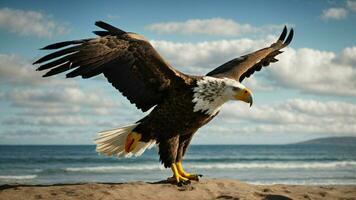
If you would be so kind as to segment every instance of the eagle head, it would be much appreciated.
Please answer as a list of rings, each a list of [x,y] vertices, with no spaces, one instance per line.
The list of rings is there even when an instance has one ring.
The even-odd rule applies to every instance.
[[[235,83],[228,84],[225,90],[226,95],[228,96],[230,100],[239,100],[250,104],[250,108],[252,106],[253,102],[253,95],[250,89],[247,88],[239,82],[235,81]]]
[[[252,106],[253,100],[253,96],[251,91],[239,82],[235,80],[227,78],[216,78],[207,76],[197,82],[197,86],[193,88],[194,94],[192,102],[195,103],[194,112],[200,111],[210,115],[216,114],[224,103],[230,100],[239,100],[248,103]]]

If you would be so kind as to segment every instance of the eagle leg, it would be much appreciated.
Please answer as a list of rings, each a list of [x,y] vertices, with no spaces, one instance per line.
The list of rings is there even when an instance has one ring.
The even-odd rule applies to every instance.
[[[203,177],[202,176],[201,174],[190,174],[186,172],[185,171],[182,166],[181,162],[177,162],[176,165],[178,172],[181,176],[190,180],[194,180],[199,181],[199,177]]]
[[[169,180],[174,179],[178,185],[179,186],[183,185],[190,184],[190,180],[189,179],[182,176],[179,172],[177,168],[176,164],[172,164],[171,167],[171,169],[173,173],[173,177],[169,178]]]

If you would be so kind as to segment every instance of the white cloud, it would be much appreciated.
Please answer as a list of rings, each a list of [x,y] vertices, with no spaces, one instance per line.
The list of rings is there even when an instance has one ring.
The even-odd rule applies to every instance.
[[[316,49],[302,48],[296,50],[289,48],[286,53],[281,54],[278,58],[279,60],[274,67],[271,67],[269,71],[270,78],[269,79],[274,81],[276,85],[288,88],[294,88],[304,92],[315,94],[322,94],[336,96],[334,95],[356,96],[356,62],[355,58],[356,54],[356,47],[347,47],[339,54],[335,54],[334,52],[315,50]]]
[[[253,89],[267,90],[271,90],[273,86],[289,88],[293,88],[308,93],[328,95],[356,96],[356,92],[354,88],[356,88],[356,47],[347,47],[339,54],[329,51],[323,51],[307,48],[296,49],[290,48],[286,48],[284,53],[278,56],[279,62],[273,64],[267,68],[261,73],[258,72],[244,82]],[[276,36],[269,36],[265,39],[259,40],[244,39],[211,41],[207,42],[189,43],[162,41],[151,41],[154,47],[170,62],[178,69],[188,73],[199,75],[203,75],[224,63],[232,59],[270,45],[275,40]],[[257,76],[265,76],[270,82],[262,81]]]
[[[146,29],[155,32],[159,34],[176,34],[176,33],[189,35],[196,34],[216,35],[223,36],[239,36],[244,34],[265,32],[271,32],[282,29],[284,25],[267,25],[259,27],[256,27],[249,24],[242,24],[235,21],[231,19],[217,18],[213,18],[209,19],[189,19],[183,22],[167,22],[157,23],[151,24],[146,26]]]
[[[94,124],[93,121],[81,116],[72,116],[68,115],[64,116],[59,116],[53,115],[55,116],[48,116],[32,117],[22,118],[24,117],[16,118],[11,118],[7,119],[2,122],[3,125],[18,125],[22,126],[26,125],[37,126],[71,126],[69,127],[76,126],[81,126]]]
[[[251,109],[240,104],[232,102],[224,106],[221,112],[222,118],[228,120],[233,124],[239,123],[242,130],[234,130],[243,133],[299,133],[336,134],[345,135],[349,134],[356,135],[356,104],[339,101],[331,101],[323,102],[314,100],[294,99],[279,103],[268,105],[254,105]]]
[[[29,11],[7,8],[0,8],[0,27],[4,29],[20,35],[30,36],[45,37],[51,37],[54,35],[64,34],[69,31],[67,27],[52,20],[50,16],[44,15],[43,13],[34,11]]]
[[[247,39],[225,40],[210,41],[194,43],[189,43],[165,41],[151,41],[152,44],[168,62],[170,62],[179,69],[183,69],[189,73],[206,73],[229,60],[242,55],[266,46],[270,44],[276,37],[269,37],[266,39],[257,40]]]
[[[338,20],[345,19],[347,15],[347,10],[344,8],[328,8],[330,9],[323,10],[321,17],[322,19],[327,20]]]
[[[352,11],[355,12],[356,12],[356,1],[354,0],[348,0],[347,3],[348,8]]]
[[[269,84],[267,84],[258,77],[258,75],[256,75],[252,78],[249,78],[244,80],[243,83],[246,87],[252,89],[254,91],[273,91],[274,87],[273,85]]]
[[[119,103],[114,101],[106,96],[100,91],[95,91],[82,90],[76,87],[61,87],[59,88],[41,88],[31,89],[25,88],[9,90],[0,94],[0,100],[8,103],[9,107],[12,111],[12,114],[8,116],[3,116],[2,125],[5,125],[7,128],[17,126],[28,126],[31,131],[34,127],[51,126],[59,126],[67,128],[78,126],[84,126],[92,128],[100,126],[109,126],[105,128],[110,128],[117,124],[105,121],[111,118],[113,114],[113,110],[120,108]],[[93,116],[97,116],[101,115],[101,121],[93,118]]]
[[[28,107],[26,106],[37,107],[41,107],[45,105],[50,105],[56,107],[63,105],[76,105],[92,107],[112,107],[116,105],[113,101],[106,99],[102,96],[100,92],[85,92],[79,88],[55,88],[47,90],[41,89],[31,89],[13,90],[8,94],[7,99],[11,100],[14,105]]]
[[[1,132],[0,133],[0,138],[4,139],[8,139],[11,138],[16,139],[18,143],[21,143],[28,144],[28,141],[24,140],[24,137],[40,137],[39,140],[40,142],[42,138],[53,137],[57,139],[58,141],[58,136],[60,133],[56,130],[50,129],[46,129],[42,128],[38,130],[18,129],[14,130],[14,129]]]
[[[71,114],[69,113],[62,115],[34,116],[28,117],[30,116],[20,116],[8,118],[2,121],[2,125],[10,126],[15,127],[13,126],[21,127],[28,126],[32,128],[33,126],[38,127],[48,127],[54,126],[66,128],[72,128],[80,126],[80,127],[84,127],[91,129],[97,129],[97,127],[105,127],[105,129],[110,129],[119,125],[113,121],[98,120],[86,115],[82,115],[82,113]]]
[[[117,106],[119,104],[107,97],[110,95],[104,95],[102,91],[90,91],[90,87],[83,90],[81,90],[75,79],[53,78],[41,78],[42,73],[35,71],[35,67],[27,61],[16,55],[0,54],[0,85],[1,89],[0,94],[0,100],[6,101],[15,108],[22,108],[22,114],[31,115],[50,115],[68,113],[75,113],[79,112],[83,113],[92,114],[106,115],[111,113],[110,108]],[[83,110],[83,108],[90,108],[89,111]]]
[[[49,86],[57,85],[55,86],[64,85],[74,85],[74,81],[70,80],[62,80],[51,78],[53,79],[48,79],[41,78],[42,73],[36,72],[35,69],[36,67],[31,64],[30,62],[25,60],[21,57],[17,55],[0,54],[0,83],[2,86],[7,85],[25,86],[42,85],[51,85]]]
[[[355,69],[356,65],[356,46],[352,47],[348,47],[344,49],[343,50],[339,56],[338,58],[337,56],[337,62],[347,65],[353,66]]]

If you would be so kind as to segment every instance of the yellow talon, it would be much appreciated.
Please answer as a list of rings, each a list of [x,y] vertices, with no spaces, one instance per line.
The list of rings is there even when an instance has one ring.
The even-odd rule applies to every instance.
[[[195,175],[195,174],[193,175],[186,172],[184,170],[182,166],[181,162],[179,162],[175,163],[176,166],[179,174],[183,177],[184,177],[190,180],[199,180],[199,176],[202,176],[200,175]]]
[[[125,152],[129,153],[130,152],[133,150],[134,150],[142,136],[140,136],[142,135],[136,132],[132,132],[130,133],[129,133],[126,139],[125,146]]]
[[[188,177],[187,178],[192,175],[188,174],[190,173],[185,172],[183,168],[181,163],[179,162],[176,163],[176,164],[178,172],[180,172],[178,173],[184,177]]]
[[[174,178],[177,183],[179,184],[183,182],[183,183],[185,182],[189,182],[189,179],[182,176],[179,172],[177,168],[176,164],[172,164],[171,168],[173,173],[173,177],[171,178]]]

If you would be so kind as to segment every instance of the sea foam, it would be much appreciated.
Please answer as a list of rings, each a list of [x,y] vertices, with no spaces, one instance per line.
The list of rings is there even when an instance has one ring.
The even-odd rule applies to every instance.
[[[246,163],[212,163],[208,164],[194,163],[188,163],[184,164],[185,168],[190,169],[319,169],[342,168],[347,168],[356,169],[356,161],[334,161],[332,162],[282,162],[260,163],[256,162]],[[139,165],[124,165],[104,166],[82,167],[75,167],[65,168],[64,171],[71,172],[86,172],[105,173],[125,171],[155,170],[164,170],[164,167],[162,165],[152,164],[143,164]]]
[[[36,175],[0,175],[0,179],[10,180],[11,179],[21,180],[26,179],[34,179],[38,176]]]

